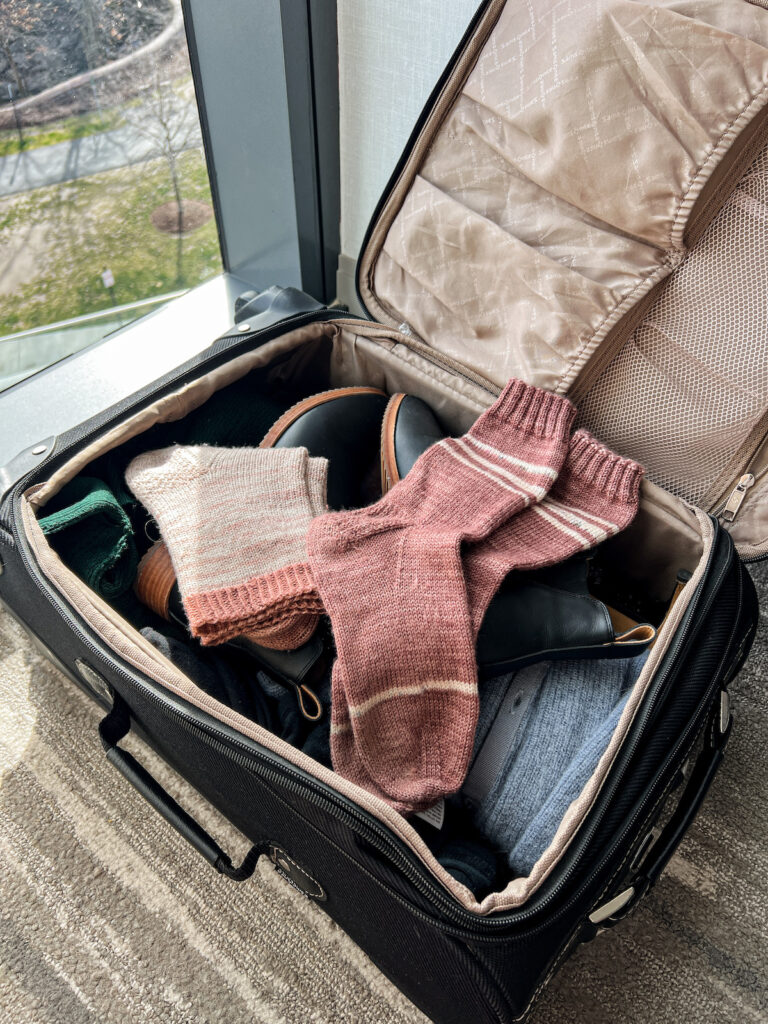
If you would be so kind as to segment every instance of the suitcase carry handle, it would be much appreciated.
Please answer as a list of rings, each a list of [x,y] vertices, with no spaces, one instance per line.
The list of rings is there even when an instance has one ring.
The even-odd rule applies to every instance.
[[[119,695],[115,694],[113,707],[99,725],[99,734],[109,762],[114,765],[149,804],[220,873],[236,881],[244,881],[253,874],[261,851],[260,847],[254,845],[247,854],[239,867],[235,867],[230,859],[205,829],[168,794],[151,774],[127,751],[116,744],[130,732],[131,721],[128,707]]]

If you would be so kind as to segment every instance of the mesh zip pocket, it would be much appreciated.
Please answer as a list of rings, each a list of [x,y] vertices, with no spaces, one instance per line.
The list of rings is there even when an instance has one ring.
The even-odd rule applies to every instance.
[[[706,508],[751,455],[756,433],[768,405],[768,148],[758,156],[685,260],[668,278],[644,320],[593,383],[580,405],[579,421],[609,445],[644,464],[651,479],[674,494]]]

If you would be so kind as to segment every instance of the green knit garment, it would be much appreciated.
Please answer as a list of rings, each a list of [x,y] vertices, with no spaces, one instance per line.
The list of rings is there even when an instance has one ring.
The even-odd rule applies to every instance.
[[[136,574],[138,555],[130,519],[112,490],[101,480],[85,476],[79,476],[66,485],[56,497],[55,503],[57,507],[39,520],[39,524],[44,533],[52,537],[51,544],[67,566],[104,598],[113,599],[127,592],[132,585]]]

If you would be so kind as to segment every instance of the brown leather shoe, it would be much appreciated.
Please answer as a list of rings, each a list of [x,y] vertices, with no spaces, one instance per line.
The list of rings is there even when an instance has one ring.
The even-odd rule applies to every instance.
[[[153,544],[140,561],[134,585],[134,592],[139,600],[165,621],[174,621],[188,630],[188,624],[169,551],[164,542],[160,540]],[[242,637],[245,641],[277,651],[292,651],[304,645],[313,636],[319,620],[319,615],[301,615],[274,627],[250,632]]]
[[[382,425],[380,448],[382,495],[386,492],[408,473],[420,455],[433,444],[443,439],[446,435],[431,408],[423,401],[415,396],[399,393],[391,396],[385,410]]]

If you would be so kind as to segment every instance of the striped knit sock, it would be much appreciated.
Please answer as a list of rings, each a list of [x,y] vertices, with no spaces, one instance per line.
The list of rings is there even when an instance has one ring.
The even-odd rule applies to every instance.
[[[489,603],[504,579],[512,569],[530,570],[563,561],[579,551],[591,548],[627,527],[637,512],[639,482],[643,471],[638,465],[611,452],[583,430],[572,436],[567,458],[556,483],[541,503],[524,510],[493,532],[490,537],[466,548],[463,559],[473,634],[476,638]],[[390,798],[371,777],[355,748],[355,739],[346,701],[335,689],[332,696],[334,757],[344,768],[340,773],[365,789],[384,799],[403,814],[424,808],[429,802],[400,801]]]
[[[324,506],[327,460],[309,457],[306,449],[217,448],[204,446],[177,446],[145,453],[132,461],[126,471],[126,482],[156,520],[170,553],[191,631],[205,644],[215,644],[268,626],[284,637],[285,622],[322,610],[306,560],[306,536],[311,520]]]
[[[513,570],[532,570],[559,563],[580,551],[590,549],[629,526],[637,511],[639,485],[644,470],[637,463],[613,453],[585,431],[579,430],[572,436],[565,464],[554,486],[545,499],[499,527],[491,536],[479,543],[468,546],[464,554],[466,581],[473,630],[476,637],[490,602],[506,576]]]
[[[308,540],[309,561],[321,598],[332,622],[338,655],[334,668],[331,750],[335,769],[353,779],[360,772],[347,760],[350,749],[364,762],[365,771],[398,806],[423,806],[461,786],[471,752],[477,712],[477,679],[473,635],[461,559],[461,543],[479,541],[516,513],[544,497],[563,463],[574,409],[565,399],[514,380],[464,437],[440,441],[421,456],[408,475],[372,507],[318,517],[311,523]],[[354,745],[341,740],[342,732],[352,729]]]

